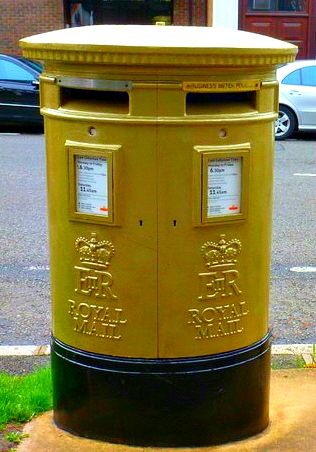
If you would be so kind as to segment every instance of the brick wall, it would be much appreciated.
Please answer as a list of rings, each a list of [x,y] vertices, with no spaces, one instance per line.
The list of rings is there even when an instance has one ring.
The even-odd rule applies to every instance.
[[[21,54],[18,44],[19,39],[32,35],[56,29],[64,28],[64,21],[63,0],[0,0],[0,8],[1,12],[0,19],[0,30],[1,34],[0,43],[0,53],[17,54]]]
[[[188,25],[203,26],[207,24],[207,0],[174,0],[173,15],[173,21],[174,25]]]
[[[36,34],[57,29],[64,28],[64,13],[63,0],[0,0],[0,9],[1,13],[0,18],[0,53],[17,54],[22,54],[18,44],[19,39]],[[207,0],[174,0],[173,15],[173,21],[174,25],[206,25],[207,21]]]

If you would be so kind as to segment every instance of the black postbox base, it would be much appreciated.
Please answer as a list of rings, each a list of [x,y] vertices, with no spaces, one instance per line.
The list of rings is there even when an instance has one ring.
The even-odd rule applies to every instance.
[[[267,427],[269,420],[270,336],[270,333],[260,341],[248,347],[220,354],[192,358],[170,359],[139,359],[121,358],[90,353],[70,347],[53,338],[52,343],[52,360],[54,403],[54,420],[59,427],[76,435],[118,443],[147,446],[170,447],[199,446],[217,444],[244,438],[260,432]]]

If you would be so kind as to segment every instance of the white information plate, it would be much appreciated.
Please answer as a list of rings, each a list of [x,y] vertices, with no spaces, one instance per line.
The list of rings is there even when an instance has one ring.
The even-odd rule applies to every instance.
[[[241,210],[241,193],[242,157],[238,157],[234,158],[228,158],[208,159],[207,175],[207,217],[240,214]]]
[[[76,155],[75,157],[76,179],[76,206],[77,212],[109,217],[108,182],[108,159],[101,157],[91,157]]]

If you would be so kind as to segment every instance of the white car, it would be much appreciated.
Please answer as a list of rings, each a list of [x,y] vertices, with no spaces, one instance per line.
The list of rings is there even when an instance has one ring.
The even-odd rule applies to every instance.
[[[300,60],[286,65],[277,70],[277,78],[279,82],[280,91],[279,96],[279,116],[275,123],[275,136],[276,140],[281,140],[289,138],[294,131],[316,131],[316,60]]]

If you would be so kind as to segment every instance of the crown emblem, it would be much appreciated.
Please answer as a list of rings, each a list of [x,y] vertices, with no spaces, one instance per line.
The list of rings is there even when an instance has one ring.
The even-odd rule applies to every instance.
[[[110,264],[110,260],[115,253],[115,249],[111,241],[97,241],[97,234],[92,232],[91,234],[91,238],[81,237],[77,238],[75,242],[75,247],[79,254],[81,262],[87,265],[107,268]]]
[[[241,251],[241,242],[237,239],[233,239],[229,241],[225,240],[226,235],[224,234],[219,235],[221,238],[219,242],[207,242],[201,247],[201,251],[204,259],[208,268],[215,266],[222,265],[234,265],[237,261],[236,257]]]

